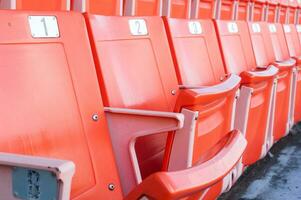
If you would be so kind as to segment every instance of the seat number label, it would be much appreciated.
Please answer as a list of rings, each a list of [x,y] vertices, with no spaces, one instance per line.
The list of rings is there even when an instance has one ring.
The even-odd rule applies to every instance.
[[[254,33],[260,33],[261,32],[261,28],[259,24],[257,23],[253,23],[252,25],[252,29]]]
[[[290,26],[288,25],[284,25],[284,31],[287,33],[291,32]]]
[[[190,21],[188,24],[189,31],[191,34],[198,35],[202,33],[202,28],[200,22],[196,21]]]
[[[230,22],[227,24],[228,30],[230,33],[238,33],[238,27],[236,23],[234,22]]]
[[[271,33],[275,33],[277,30],[275,24],[269,24],[269,30]]]
[[[57,20],[56,16],[29,16],[28,19],[32,37],[35,38],[58,38],[60,35]]]
[[[133,19],[129,20],[129,26],[131,34],[135,36],[146,35],[148,34],[148,31],[146,23],[144,19]]]

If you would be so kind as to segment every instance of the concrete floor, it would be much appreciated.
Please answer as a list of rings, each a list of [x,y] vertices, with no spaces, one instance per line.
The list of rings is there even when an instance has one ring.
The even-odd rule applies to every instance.
[[[291,134],[278,142],[271,150],[271,154],[254,165],[250,167],[229,192],[223,195],[219,200],[301,200],[301,125],[300,123],[291,130]]]

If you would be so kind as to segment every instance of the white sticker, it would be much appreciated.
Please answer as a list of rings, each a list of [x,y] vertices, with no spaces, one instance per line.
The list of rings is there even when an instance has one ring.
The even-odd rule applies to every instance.
[[[196,21],[190,21],[188,25],[189,26],[189,30],[191,34],[195,34],[197,35],[202,33],[202,28],[200,22]]]
[[[143,19],[133,19],[129,20],[129,25],[131,33],[131,34],[136,36],[143,35],[147,35],[148,33],[148,31],[145,20]]]
[[[301,31],[301,25],[296,25],[297,32],[300,33]]]
[[[253,23],[252,25],[252,29],[254,33],[258,33],[261,32],[261,28],[259,24],[257,23]]]
[[[288,25],[284,25],[284,31],[287,33],[291,32],[290,26]]]
[[[57,20],[56,16],[29,16],[28,19],[32,37],[35,38],[58,38],[60,35]]]
[[[237,33],[238,31],[238,27],[236,23],[234,22],[230,22],[226,25],[228,26],[228,31],[231,33]]]
[[[275,24],[269,24],[269,31],[272,33],[278,32],[277,31]]]

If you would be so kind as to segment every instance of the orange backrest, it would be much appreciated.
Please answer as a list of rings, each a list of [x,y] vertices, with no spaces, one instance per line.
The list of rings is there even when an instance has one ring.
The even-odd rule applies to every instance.
[[[213,23],[211,20],[198,20],[176,19],[166,18],[165,21],[168,34],[170,40],[170,44],[178,78],[181,85],[201,87],[211,86],[219,84],[226,79],[225,72],[221,55]],[[199,113],[199,119],[197,123],[196,134],[197,135],[194,139],[193,162],[195,164],[209,159],[217,153],[224,146],[221,142],[225,135],[231,131],[233,105],[235,94],[231,93],[220,98],[216,97],[215,99],[202,104],[203,105],[194,105],[189,107],[190,110],[197,110]]]
[[[271,23],[272,23],[276,22],[277,18],[277,10],[279,3],[279,1],[277,0],[268,0],[268,14],[267,19],[268,17],[267,21]]]
[[[182,85],[193,85],[197,86],[212,85],[220,82],[225,75],[224,67],[215,32],[214,25],[211,20],[202,20],[192,21],[176,19],[167,19],[168,24],[167,27],[170,34],[170,38],[172,41],[173,48],[171,48],[174,55],[176,68],[178,79]],[[193,31],[200,31],[200,34],[194,33],[192,34]]]
[[[275,62],[275,58],[273,50],[272,43],[271,39],[269,35],[269,31],[267,22],[249,22],[248,24],[252,43],[257,66],[262,67],[266,67],[270,65],[271,63]]]
[[[297,17],[296,18],[296,24],[300,24],[301,20],[300,22],[301,15],[298,13]],[[299,0],[297,0],[297,7],[299,13],[300,11],[299,11],[301,7],[301,1]]]
[[[16,0],[15,3],[15,8],[19,10],[26,10],[45,11],[55,11],[66,10],[70,10],[70,0],[29,0]]]
[[[244,71],[248,71],[256,67],[256,64],[252,48],[251,40],[249,35],[247,23],[244,21],[229,21],[215,20],[216,24],[217,30],[219,37],[220,45],[224,55],[224,60],[226,68],[227,73],[234,73],[239,74]]]
[[[235,4],[239,1],[231,0],[224,0],[220,1],[212,0],[201,0],[198,2],[192,1],[192,8],[194,17],[200,19],[206,19],[211,18],[229,20],[234,18],[235,10]]]
[[[285,24],[287,25],[283,25],[284,32],[286,40],[286,43],[289,51],[289,55],[292,57],[297,57],[301,56],[301,45],[300,41],[298,37],[298,32],[296,31],[300,31],[300,28],[295,26],[294,24]]]
[[[171,0],[170,5],[170,15],[168,16],[175,18],[189,18],[190,16],[191,5],[191,1],[189,0]]]
[[[0,11],[0,45],[0,72],[1,120],[0,132],[4,133],[0,142],[0,151],[14,153],[48,157],[73,161],[76,166],[76,172],[73,181],[71,199],[87,200],[92,199],[121,199],[121,191],[109,136],[102,105],[102,101],[97,81],[93,59],[83,16],[78,13],[52,12]],[[116,184],[116,190],[112,191],[107,189],[110,182]],[[98,115],[98,120],[91,119],[94,114]]]
[[[289,59],[290,57],[288,49],[285,38],[284,31],[281,24],[277,23],[273,24],[269,24],[269,31],[272,42],[273,51],[276,59],[276,61],[281,61]]]
[[[219,11],[216,11],[220,13],[220,15],[218,19],[223,20],[230,20],[234,19],[235,11],[235,4],[239,2],[235,0],[221,0],[221,6]]]
[[[161,0],[124,0],[124,11],[125,15],[131,16],[135,15],[136,16],[161,16],[162,14],[163,1]]]
[[[298,4],[297,0],[289,0],[289,4],[288,23],[290,24],[294,24],[295,22],[295,17],[297,16],[298,8]]]
[[[199,19],[210,19],[214,17],[215,13],[215,7],[216,1],[214,0],[192,0],[192,11],[194,11],[193,15],[195,15],[192,17]]]
[[[123,0],[72,0],[72,9],[76,11],[86,12],[95,14],[106,15],[122,15],[123,13]]]
[[[89,15],[89,27],[93,46],[94,56],[97,66],[99,81],[105,106],[140,109],[163,111],[174,111],[177,94],[173,95],[173,91],[177,91],[178,83],[162,19],[159,17],[108,17]],[[151,173],[160,170],[161,168],[166,139],[166,133],[139,139],[136,144],[136,150],[141,171],[143,178]],[[138,24],[137,19],[140,20]]]
[[[240,0],[238,3],[237,18],[239,20],[248,20],[250,7],[250,2],[248,0],[244,1],[246,0]]]
[[[263,21],[264,19],[267,6],[267,2],[264,0],[255,0],[253,3],[253,13],[252,20],[255,21]]]
[[[282,24],[286,23],[287,15],[289,8],[289,4],[288,0],[280,0],[279,9],[279,23],[283,23]]]

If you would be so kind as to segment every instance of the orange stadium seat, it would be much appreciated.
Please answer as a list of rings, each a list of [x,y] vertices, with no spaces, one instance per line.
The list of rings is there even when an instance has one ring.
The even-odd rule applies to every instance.
[[[276,62],[272,64],[277,66],[280,71],[278,76],[276,104],[274,127],[274,140],[276,141],[280,139],[288,133],[290,126],[289,112],[291,100],[291,95],[292,93],[291,88],[293,72],[294,68],[296,64],[296,61],[290,57],[289,53],[284,34],[284,31],[281,24],[277,23],[269,23],[269,32],[271,40],[272,47],[276,61]]]
[[[220,181],[233,169],[240,158],[247,143],[241,134],[231,128],[231,116],[235,93],[239,79],[230,79],[235,82],[229,88],[227,84],[214,87],[192,87],[184,85],[179,86],[162,19],[158,17],[108,17],[92,15],[87,16],[94,55],[101,89],[104,99],[104,105],[112,107],[121,107],[125,109],[145,109],[152,112],[159,111],[177,113],[181,111],[185,116],[184,133],[172,132],[167,136],[165,129],[161,134],[138,138],[135,145],[127,141],[134,139],[126,134],[114,135],[117,129],[129,128],[127,124],[119,127],[110,126],[112,141],[123,189],[124,194],[128,194],[128,199],[136,199],[144,195],[156,199],[175,199],[183,197],[197,198],[196,192],[206,195],[208,189]],[[124,149],[128,149],[130,144],[138,156],[131,160]],[[163,164],[163,169],[174,170],[182,169],[182,172],[159,172]],[[224,97],[226,93],[231,96],[216,104],[215,100]],[[219,111],[215,114],[208,106],[214,104]],[[229,101],[228,107],[218,108],[220,104],[225,106],[224,101]],[[202,130],[203,127],[212,125],[212,129]],[[191,140],[185,145],[186,138],[190,135]],[[174,189],[162,190],[171,185],[173,185]],[[131,169],[131,162],[134,162],[135,170]],[[138,182],[139,184],[135,190],[131,192]],[[222,120],[216,125],[217,119]],[[159,187],[166,183],[166,187]],[[124,113],[127,118],[129,113]],[[224,118],[227,122],[222,122]],[[208,166],[206,170],[203,166]]]
[[[279,12],[277,11],[279,3],[278,0],[267,0],[268,6],[267,17],[267,21],[271,23],[278,22],[279,15],[277,13]]]
[[[237,15],[238,0],[221,0],[220,3],[220,7],[218,11],[217,9],[217,14],[216,18],[218,19],[225,20],[233,20],[237,18],[236,13]]]
[[[165,11],[167,1],[159,0],[125,0],[124,3],[124,14],[127,16],[131,16],[135,15],[136,16],[161,16],[163,11],[164,9]]]
[[[100,199],[129,200],[214,200],[230,190],[247,169],[261,159],[267,156],[273,145],[292,132],[298,132],[301,119],[301,0],[0,0],[0,134],[0,200],[32,199],[75,200],[96,200]]]
[[[259,66],[263,68],[269,67],[271,64],[272,66],[275,61],[275,57],[272,48],[271,40],[270,39],[267,24],[266,22],[248,22],[248,24],[251,40],[255,58],[256,62],[256,66]],[[275,86],[274,88],[271,101],[271,108],[269,114],[269,122],[267,131],[266,136],[267,145],[266,152],[271,148],[274,142],[274,138],[273,131],[275,114],[276,92]],[[275,85],[276,83],[276,79],[274,83]]]
[[[292,87],[294,93],[292,95],[291,116],[291,126],[295,123],[301,120],[301,81],[301,69],[300,65],[301,61],[301,45],[300,40],[297,33],[301,31],[299,25],[295,26],[294,24],[289,24],[287,25],[283,25],[284,31],[285,36],[288,47],[290,57],[296,60],[296,68],[294,72],[294,76],[293,85],[295,87]]]
[[[296,22],[294,23],[299,24],[301,23],[300,17],[301,19],[300,9],[301,11],[301,1],[299,0],[297,0],[297,7],[298,5],[297,9],[297,13],[296,16],[297,14],[296,18]]]
[[[216,18],[216,9],[218,5],[218,1],[214,0],[192,0],[191,3],[191,18],[202,19],[207,19]]]
[[[289,0],[289,4],[287,12],[287,16],[288,18],[287,23],[291,24],[295,24],[297,22],[298,10],[298,5],[297,0]]]
[[[215,0],[192,0],[191,7],[191,14],[192,18],[203,19],[211,19],[209,18],[217,19],[221,19],[230,20],[236,18],[235,13],[236,15],[236,10],[238,5],[238,1],[236,0],[223,0],[219,1]]]
[[[267,2],[266,0],[254,0],[253,4],[252,13],[250,19],[251,17],[251,21],[266,21],[267,19],[267,11],[268,7]]]
[[[289,9],[289,4],[288,0],[279,0],[278,9],[278,19],[279,20],[275,21],[282,24],[287,23],[287,16],[288,12],[287,12]]]
[[[247,166],[252,164],[264,156],[267,150],[267,146],[266,135],[269,128],[269,115],[271,107],[271,102],[274,78],[278,71],[275,67],[272,66],[264,70],[260,68],[256,64],[249,33],[247,23],[243,21],[230,21],[216,20],[216,25],[227,73],[233,73],[241,75],[242,81],[241,92],[247,94],[246,97],[241,99],[242,106],[245,110],[237,113],[239,120],[242,114],[246,112],[248,114],[246,126],[240,128],[245,134],[248,144],[247,148],[243,156],[243,164]]]
[[[209,159],[213,156],[223,147],[219,142],[221,137],[233,129],[234,123],[235,101],[235,97],[237,97],[240,77],[236,75],[226,75],[216,36],[214,29],[214,25],[211,20],[192,20],[165,18],[167,31],[171,42],[170,44],[176,68],[177,75],[181,85],[185,85],[194,88],[200,88],[205,86],[215,88],[223,87],[226,89],[222,91],[222,95],[217,96],[203,105],[199,105],[191,108],[200,110],[199,116],[200,120],[197,129],[202,132],[203,136],[195,137],[193,161],[193,165],[201,161]],[[224,180],[209,190],[205,196],[208,199],[215,199],[227,188],[232,186],[232,182],[227,182]],[[231,174],[231,178],[236,179],[237,172],[236,171]],[[208,125],[213,121],[215,122],[213,127]]]
[[[238,4],[237,8],[235,16],[236,15],[235,21],[236,20],[250,20],[251,13],[251,9],[253,5],[253,2],[248,0],[241,0],[237,2],[239,3]]]
[[[123,15],[123,0],[72,0],[72,5],[71,3],[72,10],[83,12],[94,13],[92,14],[109,15]]]
[[[168,16],[176,18],[190,18],[191,2],[192,1],[182,0],[172,0],[168,1],[158,0],[126,0],[125,7],[125,15],[132,16]]]
[[[191,12],[191,1],[189,0],[170,0],[170,11],[165,15],[173,18],[190,18]]]
[[[0,105],[1,113],[0,119],[1,123],[0,132],[8,134],[2,135],[0,146],[1,156],[0,163],[0,173],[2,178],[5,171],[1,165],[3,161],[2,152],[13,153],[9,156],[10,162],[14,166],[13,159],[19,155],[41,156],[54,159],[70,160],[76,165],[76,171],[72,183],[70,199],[88,200],[95,199],[122,199],[120,185],[102,103],[90,46],[83,16],[79,13],[55,12],[11,11],[0,11],[0,52],[1,58],[0,67],[1,71],[0,75],[1,101]],[[1,181],[1,199],[16,199],[9,196],[3,196],[3,185],[11,183]],[[17,161],[23,159],[23,162],[31,159],[22,157],[16,161],[16,166],[20,166]],[[115,190],[108,189],[109,184],[114,184]],[[12,190],[7,193],[13,195]],[[69,24],[73,24],[71,30]]]

